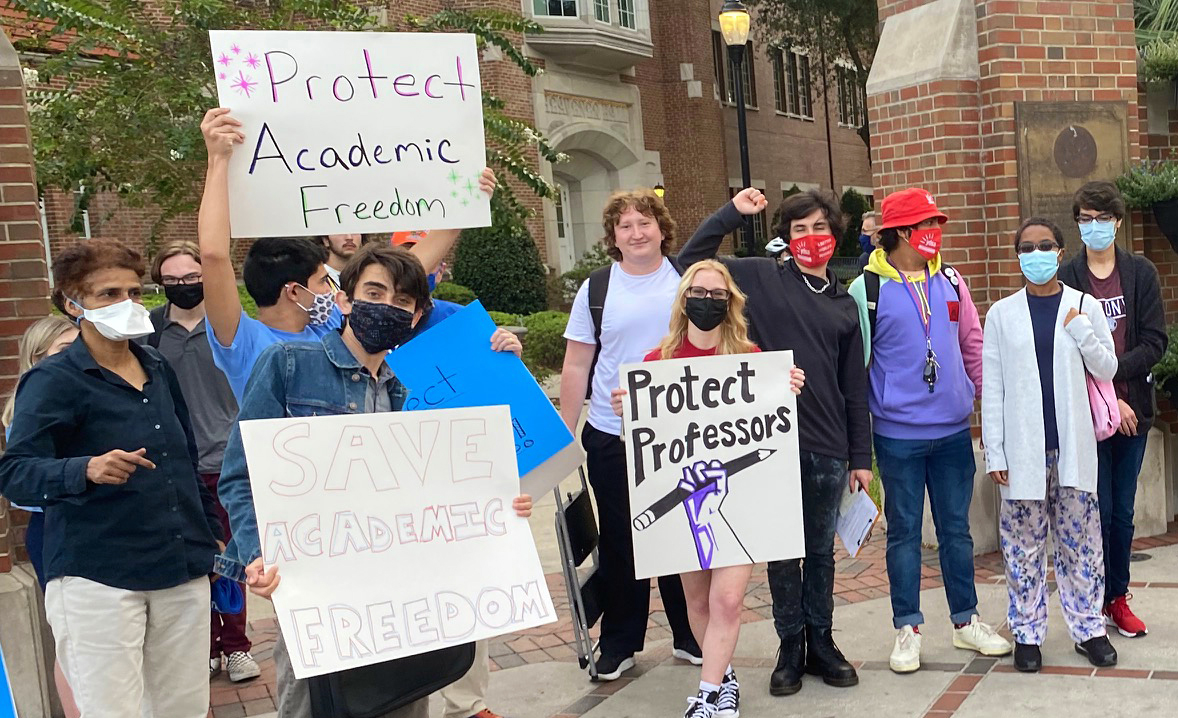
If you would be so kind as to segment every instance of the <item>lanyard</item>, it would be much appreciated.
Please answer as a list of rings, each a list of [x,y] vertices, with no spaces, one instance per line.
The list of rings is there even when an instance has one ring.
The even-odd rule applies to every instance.
[[[931,343],[931,277],[927,264],[924,270],[925,280],[925,287],[923,306],[916,289],[909,281],[906,274],[892,266],[900,276],[914,307],[917,311],[926,337],[926,363],[922,373],[922,377],[928,387],[931,394],[934,390],[937,379],[938,364]]]

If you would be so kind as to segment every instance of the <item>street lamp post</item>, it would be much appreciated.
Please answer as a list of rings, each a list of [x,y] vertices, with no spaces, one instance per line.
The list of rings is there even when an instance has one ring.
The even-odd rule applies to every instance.
[[[742,189],[751,186],[743,79],[743,63],[745,59],[745,51],[750,29],[750,16],[748,10],[740,0],[726,0],[719,14],[719,22],[722,36],[726,44],[730,63],[733,69],[733,78],[738,127],[738,139],[742,178]],[[754,236],[750,218],[745,216],[742,229],[743,242],[748,256],[754,256]]]

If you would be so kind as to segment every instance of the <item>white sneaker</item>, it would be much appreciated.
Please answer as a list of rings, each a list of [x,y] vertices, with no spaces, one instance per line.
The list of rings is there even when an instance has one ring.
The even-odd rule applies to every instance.
[[[234,683],[256,678],[260,676],[260,669],[258,665],[251,655],[248,652],[240,651],[229,654],[226,658],[226,664],[229,680]]]
[[[922,636],[914,631],[913,626],[904,626],[898,631],[889,661],[889,666],[894,673],[909,673],[917,671],[920,667],[920,655]]]
[[[955,647],[975,651],[985,656],[1004,656],[1010,654],[1013,649],[1011,644],[1001,636],[989,625],[980,621],[979,617],[975,614],[968,625],[954,629],[953,643]]]
[[[220,656],[214,658],[210,658],[209,664],[210,668],[210,679],[214,677],[221,672],[222,666],[222,660]]]

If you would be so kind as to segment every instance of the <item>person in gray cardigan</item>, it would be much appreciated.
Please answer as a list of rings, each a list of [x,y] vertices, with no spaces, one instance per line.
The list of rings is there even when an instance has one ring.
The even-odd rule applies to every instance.
[[[1117,433],[1098,444],[1098,495],[1103,538],[1106,581],[1103,613],[1124,637],[1146,636],[1146,624],[1129,609],[1130,554],[1134,533],[1134,508],[1138,479],[1153,418],[1153,387],[1152,368],[1165,352],[1168,341],[1157,270],[1146,257],[1126,251],[1115,244],[1116,235],[1127,211],[1124,201],[1112,182],[1098,181],[1086,183],[1074,196],[1073,211],[1085,246],[1062,266],[1058,277],[1065,284],[1099,299],[1114,340],[1119,365],[1114,380],[1122,422]]]

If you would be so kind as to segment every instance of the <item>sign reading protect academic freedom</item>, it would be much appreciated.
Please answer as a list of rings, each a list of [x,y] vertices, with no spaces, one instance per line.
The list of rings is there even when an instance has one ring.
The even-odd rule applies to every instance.
[[[485,158],[479,66],[474,35],[467,34],[259,31],[210,31],[210,39],[220,104],[242,123],[245,142],[235,147],[230,166],[230,212],[232,237],[297,236],[476,227],[490,225],[489,199],[477,186]]]
[[[282,582],[272,598],[296,677],[303,678],[408,656],[541,625],[557,619],[527,520],[516,516],[511,506],[520,489],[507,406],[244,421],[241,425],[265,566],[278,565]]]
[[[628,390],[623,411],[636,576],[642,578],[800,557],[804,554],[796,401],[790,387],[791,351],[645,362],[621,367],[622,387]]]

